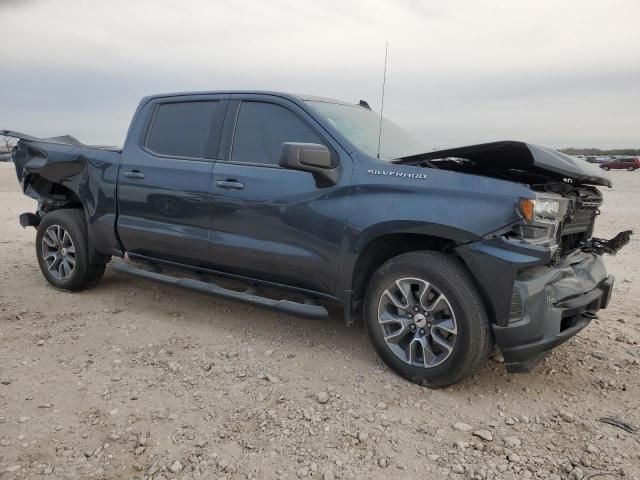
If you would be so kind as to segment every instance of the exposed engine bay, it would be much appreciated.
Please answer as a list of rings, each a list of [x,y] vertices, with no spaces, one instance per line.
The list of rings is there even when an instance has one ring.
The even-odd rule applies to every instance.
[[[582,160],[578,160],[548,148],[516,141],[503,141],[431,152],[402,158],[394,162],[490,177],[526,184],[538,197],[534,200],[524,199],[520,206],[525,223],[516,225],[505,236],[532,244],[550,247],[554,252],[551,264],[558,264],[571,253],[580,249],[597,254],[607,253],[614,254],[630,241],[631,230],[624,231],[611,240],[592,238],[596,218],[600,213],[602,194],[594,185],[611,187],[611,183],[607,174],[597,167]]]
[[[600,213],[600,208],[603,202],[602,193],[595,187],[587,185],[575,186],[570,183],[555,182],[543,184],[531,185],[531,189],[539,195],[535,202],[554,203],[560,206],[557,211],[539,215],[535,214],[529,222],[514,226],[513,230],[506,236],[536,244],[548,246],[555,250],[550,265],[558,265],[566,258],[573,253],[580,250],[601,255],[605,253],[613,255],[628,243],[633,232],[629,230],[623,231],[610,240],[592,238],[595,228],[595,222]]]
[[[570,184],[557,182],[552,184],[532,185],[532,190],[549,194],[561,195],[563,199],[567,200],[564,215],[560,219],[554,240],[558,247],[555,253],[553,262],[556,262],[585,245],[592,236],[594,231],[596,218],[600,213],[599,209],[603,201],[601,192],[596,187],[586,186],[575,187]]]

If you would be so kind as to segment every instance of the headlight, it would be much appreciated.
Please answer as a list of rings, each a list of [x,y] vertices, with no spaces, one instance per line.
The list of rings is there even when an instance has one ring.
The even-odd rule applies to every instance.
[[[563,202],[561,200],[542,197],[540,197],[533,200],[524,198],[520,200],[519,207],[520,212],[527,222],[534,222],[537,220],[554,220],[559,218]]]
[[[534,210],[534,217],[540,219],[555,219],[559,213],[560,207],[560,202],[556,200],[544,199],[539,199],[535,201]]]
[[[547,194],[543,195],[539,195],[534,199],[523,198],[519,200],[518,208],[519,212],[526,221],[526,225],[520,225],[518,231],[520,239],[529,243],[533,243],[541,245],[552,246],[556,244],[556,237],[560,224],[567,210],[568,201],[559,195]]]

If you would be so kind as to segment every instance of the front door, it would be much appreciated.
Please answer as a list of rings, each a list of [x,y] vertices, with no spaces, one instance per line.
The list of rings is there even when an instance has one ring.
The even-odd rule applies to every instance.
[[[230,107],[228,118],[233,120],[231,141],[224,160],[216,163],[214,170],[212,220],[212,259],[217,269],[327,294],[334,294],[345,224],[351,165],[351,158],[332,141],[303,109],[293,103],[276,97],[235,95]],[[326,144],[330,149],[339,173],[338,184],[330,187],[318,187],[311,173],[284,169],[278,166],[280,147],[283,142],[298,142]]]
[[[168,99],[159,99],[143,108],[139,115],[146,115],[149,120],[138,141],[129,141],[123,153],[118,182],[118,234],[126,250],[131,254],[195,265],[206,265],[210,260],[210,242],[212,175],[214,161],[217,155],[221,132],[228,101],[224,96],[207,96],[179,97]]]

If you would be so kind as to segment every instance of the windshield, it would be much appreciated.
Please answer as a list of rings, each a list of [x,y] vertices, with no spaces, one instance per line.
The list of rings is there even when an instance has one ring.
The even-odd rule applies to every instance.
[[[380,117],[377,113],[360,106],[312,100],[307,102],[323,116],[343,135],[353,144],[368,154],[375,157],[378,155],[378,143],[380,123]],[[380,146],[380,158],[390,160],[425,152],[426,148],[408,133],[393,123],[383,118],[382,123],[382,132]]]

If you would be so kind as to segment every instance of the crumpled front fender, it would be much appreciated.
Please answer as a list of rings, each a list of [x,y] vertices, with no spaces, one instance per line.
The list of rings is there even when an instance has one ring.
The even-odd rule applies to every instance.
[[[551,253],[549,248],[526,244],[501,237],[496,237],[491,239],[483,240],[462,245],[456,248],[456,252],[466,264],[475,280],[492,322],[498,325],[504,325],[508,323],[512,294],[518,272],[523,269],[535,266],[548,264],[551,260]]]

